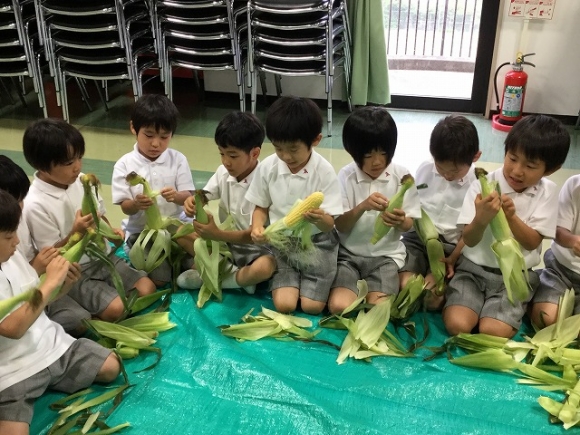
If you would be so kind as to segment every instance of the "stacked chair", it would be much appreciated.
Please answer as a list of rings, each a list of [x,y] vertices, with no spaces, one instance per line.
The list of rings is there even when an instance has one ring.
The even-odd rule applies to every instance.
[[[172,83],[173,68],[178,67],[193,70],[197,81],[197,70],[235,70],[240,102],[240,110],[245,111],[244,50],[247,38],[246,0],[154,0],[154,21],[158,23],[156,30],[159,43],[159,56],[166,93],[171,100],[173,96]]]
[[[315,75],[324,76],[327,99],[327,120],[328,136],[332,131],[332,91],[336,66],[343,65],[346,82],[349,110],[351,105],[350,100],[349,82],[351,65],[350,36],[346,0],[249,0],[247,10],[248,32],[248,56],[251,90],[251,110],[255,114],[257,90],[256,83],[257,75],[265,72],[275,74],[278,97],[281,93],[280,76],[310,76]]]
[[[66,80],[70,76],[77,82],[84,100],[88,106],[88,94],[84,85],[86,80],[93,80],[97,85],[97,90],[107,109],[107,80],[131,80],[135,99],[142,95],[142,79],[144,71],[156,67],[157,61],[155,35],[153,31],[150,1],[143,0],[37,0],[36,12],[43,25],[41,31],[42,39],[50,64],[50,71],[54,76],[59,102],[62,106],[64,119],[69,121]]]
[[[40,45],[34,4],[32,0],[9,0],[0,2],[0,77],[18,78],[20,82],[15,85],[20,98],[26,106],[24,98],[24,77],[31,77],[34,89],[38,96],[39,105],[43,110],[45,118],[47,116],[46,101],[42,77],[42,49]],[[9,92],[8,88],[4,88]]]

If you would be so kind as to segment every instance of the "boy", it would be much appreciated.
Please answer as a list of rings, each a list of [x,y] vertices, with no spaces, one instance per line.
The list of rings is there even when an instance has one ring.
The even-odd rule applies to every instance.
[[[126,234],[127,248],[131,248],[145,227],[146,220],[145,211],[156,201],[162,216],[179,219],[183,210],[183,205],[186,198],[192,195],[194,188],[191,172],[186,157],[181,153],[168,147],[177,126],[178,111],[173,102],[163,95],[149,94],[143,96],[136,102],[131,115],[130,130],[137,137],[133,151],[120,158],[114,166],[112,181],[112,202],[121,206],[122,211],[129,217],[122,222],[122,227]],[[154,200],[142,194],[142,186],[131,187],[124,178],[133,171],[145,178],[153,190],[158,190],[161,194]],[[159,287],[171,281],[172,268],[170,262],[166,261],[148,275]],[[187,265],[187,269],[192,266],[190,261]]]
[[[94,225],[92,214],[83,216],[80,209],[84,192],[80,177],[85,145],[82,135],[75,127],[61,120],[53,119],[42,119],[30,125],[25,132],[23,140],[23,149],[26,160],[36,170],[30,190],[24,201],[24,218],[30,230],[32,241],[39,250],[49,246],[60,247],[66,244],[70,236],[76,232],[84,234],[88,228]],[[97,260],[91,260],[86,254],[80,261],[82,268],[82,279],[74,285],[69,294],[70,298],[62,298],[48,305],[48,314],[50,318],[63,326],[66,331],[76,335],[84,333],[82,319],[89,319],[95,316],[106,321],[115,321],[124,313],[124,306],[114,286],[110,273],[104,265]],[[111,254],[110,258],[121,277],[125,290],[136,288],[140,296],[152,293],[157,289],[153,283],[145,274],[130,267],[118,256]],[[101,218],[107,221],[104,215],[105,209],[99,198]],[[106,244],[107,254],[112,249]]]
[[[35,271],[17,249],[18,239],[16,232],[22,211],[15,199],[6,192],[0,190],[0,300],[10,298],[38,286],[42,301],[37,307],[26,301],[0,320],[0,434],[27,435],[32,418],[34,400],[43,394],[48,387],[68,394],[85,388],[94,382],[113,382],[120,372],[120,364],[113,352],[88,339],[75,340],[64,332],[60,325],[48,319],[43,310],[54,291],[62,285],[61,294],[67,291],[74,280],[79,278],[79,274],[67,277],[69,263],[61,256],[54,257],[46,268],[46,278],[41,285]]]
[[[468,191],[457,224],[463,226],[463,239],[465,243],[462,259],[447,289],[447,300],[442,315],[447,330],[452,336],[461,332],[470,333],[474,327],[479,326],[479,332],[501,337],[511,338],[518,331],[528,301],[510,303],[508,299],[501,273],[491,247],[494,240],[488,225],[501,207],[504,211],[513,236],[520,243],[528,272],[532,291],[538,286],[538,275],[530,269],[540,263],[541,243],[544,238],[555,238],[558,198],[556,184],[545,178],[560,168],[566,158],[571,138],[561,122],[544,115],[530,115],[518,121],[507,135],[505,143],[505,155],[503,167],[489,174],[488,180],[498,180],[500,194],[496,191],[482,199],[480,181],[473,182]]]
[[[0,154],[0,189],[4,190],[11,194],[19,203],[21,207],[30,187],[30,181],[23,169],[6,156]],[[51,246],[45,247],[37,253],[30,236],[30,232],[24,219],[21,219],[17,232],[19,240],[18,249],[40,276],[44,273],[48,264],[52,259],[58,255],[58,249]]]
[[[397,142],[397,126],[385,107],[369,106],[355,110],[347,119],[343,128],[343,145],[354,161],[342,168],[338,175],[342,191],[343,208],[348,211],[336,218],[336,227],[340,241],[337,270],[331,289],[328,305],[330,313],[340,313],[355,300],[358,294],[357,281],[363,279],[367,281],[369,291],[366,302],[374,304],[385,294],[397,294],[399,290],[399,270],[405,263],[405,247],[400,240],[401,232],[412,228],[414,218],[420,217],[421,213],[417,190],[414,186],[405,193],[402,209],[395,209],[392,213],[385,211],[389,201],[400,188],[402,177],[410,173],[407,169],[392,162]],[[374,222],[380,214],[385,225],[393,228],[375,245],[370,243],[374,230]]]
[[[539,287],[534,295],[531,313],[531,319],[534,324],[543,327],[554,323],[557,319],[559,299],[567,289],[574,289],[576,297],[574,314],[580,313],[580,246],[580,224],[579,220],[580,214],[579,208],[580,204],[580,175],[575,175],[565,182],[559,194],[556,237],[551,244],[551,248],[547,250],[544,256],[545,268],[541,271]]]
[[[245,198],[256,206],[252,216],[251,237],[256,244],[268,243],[264,233],[264,227],[269,218],[270,223],[283,219],[298,199],[303,199],[315,191],[324,193],[324,200],[320,208],[304,213],[304,218],[312,224],[312,241],[324,260],[315,267],[299,269],[277,250],[272,248],[278,266],[272,281],[272,296],[276,310],[287,314],[296,310],[299,299],[303,311],[309,314],[318,314],[324,309],[335,273],[338,248],[337,237],[334,231],[334,216],[342,214],[340,186],[332,165],[313,149],[321,142],[322,118],[318,106],[310,99],[294,97],[281,97],[272,104],[266,115],[266,134],[274,146],[275,154],[268,157],[260,164]]]
[[[433,129],[430,139],[430,151],[432,159],[421,164],[417,170],[415,178],[416,185],[426,184],[427,188],[418,190],[421,206],[436,227],[445,251],[446,275],[449,279],[453,276],[455,264],[460,256],[464,244],[461,238],[461,232],[457,227],[457,220],[467,191],[472,182],[476,180],[473,165],[481,156],[477,130],[473,123],[463,116],[451,115],[440,120]],[[402,289],[413,274],[425,275],[426,288],[434,290],[437,284],[430,270],[425,245],[413,229],[403,234],[402,240],[407,250],[407,259],[400,277]],[[438,297],[433,293],[428,293],[427,308],[432,310],[440,309],[444,301],[444,297]]]
[[[227,242],[238,270],[223,280],[222,288],[243,288],[249,293],[254,293],[256,284],[268,280],[275,271],[275,258],[262,246],[254,245],[251,238],[250,219],[255,205],[243,198],[255,175],[262,143],[265,135],[264,128],[259,119],[251,113],[233,112],[224,117],[216,127],[215,140],[221,156],[222,163],[203,189],[207,194],[208,200],[219,199],[220,221],[224,221],[228,215],[232,216],[235,226],[234,231],[223,231],[218,229],[212,216],[208,215],[209,223],[205,225],[195,221],[193,223],[198,234],[205,239]],[[199,273],[193,268],[182,274],[177,280],[181,288],[198,288],[202,285]],[[184,205],[186,214],[192,217],[195,213],[195,203],[192,197],[188,197]]]

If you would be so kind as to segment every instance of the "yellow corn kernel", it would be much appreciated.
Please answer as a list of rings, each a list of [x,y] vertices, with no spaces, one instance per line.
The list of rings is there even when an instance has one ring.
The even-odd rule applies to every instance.
[[[303,214],[311,210],[318,209],[321,205],[324,199],[324,196],[322,192],[314,192],[302,201],[294,206],[283,220],[285,225],[288,229],[292,229],[301,223],[304,219]]]

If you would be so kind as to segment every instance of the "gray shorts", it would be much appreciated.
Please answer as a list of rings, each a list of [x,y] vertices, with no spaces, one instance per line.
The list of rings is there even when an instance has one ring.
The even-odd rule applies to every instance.
[[[448,286],[446,292],[446,307],[457,305],[469,308],[479,315],[479,318],[489,317],[503,322],[519,330],[527,305],[539,283],[539,277],[535,271],[528,270],[531,288],[529,299],[523,302],[515,301],[513,305],[508,299],[502,275],[499,269],[483,267],[474,263],[466,258],[463,258]]]
[[[312,240],[319,252],[320,261],[313,267],[306,270],[299,270],[290,264],[287,258],[274,248],[270,247],[277,261],[277,268],[272,279],[271,291],[283,287],[293,287],[298,288],[300,292],[300,296],[317,301],[326,302],[329,294],[332,283],[336,274],[337,265],[338,243],[338,236],[334,230],[326,233],[319,233],[313,236]]]
[[[348,288],[356,294],[358,294],[357,281],[362,279],[366,280],[368,286],[369,292],[380,292],[386,294],[397,294],[399,290],[399,285],[398,266],[392,258],[384,256],[376,257],[369,257],[357,256],[341,245],[338,252],[337,273],[331,288],[340,287]]]
[[[241,268],[251,264],[258,258],[265,255],[273,255],[273,254],[268,247],[262,245],[246,244],[228,244],[229,249],[232,254],[234,263],[237,267]]]
[[[540,283],[533,299],[533,303],[539,303],[546,302],[555,304],[559,304],[559,299],[567,289],[574,289],[575,295],[575,303],[574,314],[580,314],[580,276],[576,273],[559,263],[550,248],[544,253],[544,261],[545,267],[540,274]]]
[[[66,296],[51,303],[47,308],[47,314],[50,319],[62,325],[65,331],[74,331],[82,325],[82,319],[88,319],[103,312],[118,295],[113,283],[109,270],[96,259],[89,263],[82,265],[81,278],[73,287]],[[130,266],[121,258],[114,254],[110,254],[109,256],[121,278],[124,288],[127,292],[135,287],[136,282],[147,275],[142,271],[138,271]]]
[[[409,231],[404,233],[403,233],[401,241],[405,245],[407,253],[405,264],[401,269],[401,272],[410,272],[424,276],[430,272],[429,262],[425,245],[424,244],[416,231]],[[442,243],[446,257],[452,253],[456,246],[455,244],[449,243],[440,235],[439,239]]]
[[[31,423],[33,414],[34,401],[48,389],[70,394],[85,388],[91,385],[111,351],[91,340],[82,338],[72,343],[68,350],[57,360],[46,368],[24,380],[13,385],[2,391],[0,395],[0,420]]]
[[[172,278],[172,266],[169,260],[167,259],[158,266],[158,267],[151,271],[148,275],[152,280],[160,282],[171,282]],[[187,253],[182,259],[180,268],[180,272],[191,269],[194,263],[193,258]],[[137,240],[140,234],[131,234],[128,238],[125,245],[127,257],[131,248]],[[147,254],[149,251],[149,245],[145,250]]]

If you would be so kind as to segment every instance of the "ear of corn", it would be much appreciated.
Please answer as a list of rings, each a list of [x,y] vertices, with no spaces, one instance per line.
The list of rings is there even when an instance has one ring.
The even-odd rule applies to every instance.
[[[10,298],[6,299],[0,301],[0,321],[12,311],[16,307],[20,304],[24,302],[29,302],[34,310],[39,306],[43,299],[42,295],[38,289],[34,288],[19,294]]]
[[[208,201],[206,196],[206,192],[202,190],[196,190],[194,193],[194,198],[196,209],[196,220],[203,224],[209,224],[209,218],[204,208]]]
[[[500,209],[496,216],[491,220],[490,228],[496,241],[492,244],[491,248],[494,253],[501,271],[509,300],[513,303],[514,300],[523,301],[527,299],[529,295],[530,289],[528,273],[524,258],[519,244],[513,237],[503,209]],[[476,168],[476,176],[480,182],[482,199],[496,190],[497,182],[489,182],[487,179],[487,172],[480,168]]]
[[[324,200],[324,196],[322,192],[314,192],[303,200],[298,200],[284,218],[272,223],[265,229],[264,234],[269,243],[286,256],[290,262],[300,268],[306,268],[311,267],[320,261],[315,248],[311,240],[312,230],[312,224],[304,218],[304,213],[319,208]]]
[[[392,213],[396,209],[402,209],[403,206],[404,196],[408,189],[414,185],[414,178],[409,173],[401,178],[401,186],[394,196],[390,199],[385,211]],[[375,221],[374,228],[374,233],[371,239],[371,244],[376,244],[385,236],[389,233],[392,227],[385,225],[382,218],[382,213],[379,213]]]
[[[100,182],[94,174],[84,174],[80,177],[84,192],[81,209],[82,215],[92,214],[93,220],[97,229],[98,234],[110,240],[121,240],[120,236],[114,232],[107,222],[100,218],[98,211],[98,205],[96,199],[98,196],[98,189],[100,185]],[[93,194],[92,189],[94,189],[94,196]]]
[[[443,245],[439,239],[439,234],[431,219],[425,211],[421,208],[421,219],[414,219],[414,226],[420,238],[423,242],[426,248],[430,270],[434,277],[436,284],[436,294],[441,296],[444,292],[445,286],[446,264],[442,261],[445,257]]]
[[[143,194],[154,200],[152,205],[145,210],[146,222],[146,227],[150,229],[160,229],[164,228],[164,221],[155,199],[158,194],[151,189],[147,180],[135,172],[133,171],[126,176],[126,180],[131,186],[142,185]]]
[[[391,318],[399,320],[406,320],[417,311],[423,298],[425,291],[425,287],[424,278],[420,275],[413,275],[401,290],[396,296],[393,302],[393,305],[391,309]]]

